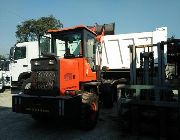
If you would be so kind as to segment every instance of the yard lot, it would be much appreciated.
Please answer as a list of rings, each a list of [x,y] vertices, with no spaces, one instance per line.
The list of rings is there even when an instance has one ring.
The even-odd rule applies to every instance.
[[[145,136],[141,136],[137,137],[129,135],[127,132],[125,133],[121,131],[120,126],[119,120],[117,114],[117,108],[116,104],[115,104],[113,109],[105,109],[101,108],[100,113],[100,114],[97,126],[92,130],[90,131],[85,131],[81,130],[71,123],[70,121],[66,120],[58,122],[54,122],[50,121],[46,123],[39,123],[32,119],[31,116],[23,114],[19,114],[12,112],[11,107],[12,96],[10,88],[2,93],[0,93],[0,140],[42,140],[40,139],[47,140],[57,139],[60,140],[133,140],[137,139],[144,140],[150,140],[159,139],[157,138],[152,138]]]

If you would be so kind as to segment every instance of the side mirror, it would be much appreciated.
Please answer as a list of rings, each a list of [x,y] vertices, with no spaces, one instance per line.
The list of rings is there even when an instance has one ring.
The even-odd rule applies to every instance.
[[[93,54],[96,54],[96,45],[94,43],[93,48]]]
[[[18,62],[14,60],[11,62],[16,63]]]

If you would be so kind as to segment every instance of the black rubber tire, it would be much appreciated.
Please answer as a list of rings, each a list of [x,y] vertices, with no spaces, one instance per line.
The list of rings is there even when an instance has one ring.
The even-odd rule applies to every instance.
[[[103,107],[106,108],[112,108],[113,106],[113,102],[114,98],[113,100],[113,94],[114,94],[112,89],[112,85],[108,83],[107,83],[103,85],[102,96]]]
[[[1,90],[0,88],[0,93],[3,93],[5,90],[4,86]]]
[[[46,122],[47,123],[50,119],[52,122],[53,118],[52,120],[49,116],[44,115],[40,114],[42,115],[38,114],[32,114],[32,118],[39,123],[45,123]]]
[[[34,114],[32,114],[32,118],[37,121],[42,121],[43,119],[41,118],[44,118],[40,115]]]
[[[96,94],[87,92],[82,94],[82,103],[80,124],[81,129],[86,130],[90,130],[94,128],[96,126],[98,118],[99,112],[98,96]]]

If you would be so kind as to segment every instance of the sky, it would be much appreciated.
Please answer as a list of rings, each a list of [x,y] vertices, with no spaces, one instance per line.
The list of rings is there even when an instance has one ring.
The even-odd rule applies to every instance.
[[[14,46],[16,42],[16,37],[15,33],[17,29],[16,26],[24,21],[31,19],[35,19],[52,15],[57,19],[61,21],[65,27],[75,26],[80,24],[89,25],[94,25],[95,23],[102,24],[110,23],[115,22],[115,34],[119,34],[139,32],[146,32],[153,31],[159,27],[168,27],[168,37],[175,36],[176,38],[180,38],[180,16],[178,16],[180,13],[180,0],[0,0],[0,54],[8,54],[10,47]]]

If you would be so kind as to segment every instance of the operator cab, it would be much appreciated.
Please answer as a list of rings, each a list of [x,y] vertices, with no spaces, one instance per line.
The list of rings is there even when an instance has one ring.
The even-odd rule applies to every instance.
[[[95,50],[95,44],[96,38],[95,40],[96,34],[84,26],[78,26],[71,28],[67,28],[56,30],[50,30],[47,32],[51,35],[43,36],[40,39],[40,46],[41,54],[39,55],[43,55],[47,53],[48,52],[52,53],[56,56],[67,58],[76,58],[83,57],[90,58],[94,58]]]

